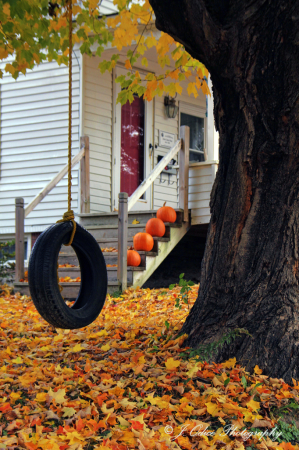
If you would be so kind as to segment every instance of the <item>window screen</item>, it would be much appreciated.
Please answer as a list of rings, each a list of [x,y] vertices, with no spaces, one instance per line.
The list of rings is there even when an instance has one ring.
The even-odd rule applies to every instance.
[[[184,113],[181,113],[181,126],[185,125],[190,127],[190,161],[197,162],[204,161],[204,119],[199,117]]]

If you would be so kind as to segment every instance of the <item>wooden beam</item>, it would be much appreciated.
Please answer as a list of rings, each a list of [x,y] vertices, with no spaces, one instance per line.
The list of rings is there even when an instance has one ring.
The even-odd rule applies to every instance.
[[[24,198],[16,198],[15,201],[15,262],[16,260],[15,269],[15,281],[19,281],[20,279],[24,279]]]
[[[149,175],[140,185],[134,192],[130,197],[128,203],[128,211],[130,211],[135,204],[160,174],[163,170],[178,152],[181,148],[181,140],[178,140],[172,148],[154,168]]]
[[[218,168],[218,164],[211,164],[212,180],[212,188],[214,183],[216,176],[216,175]]]
[[[189,172],[189,152],[190,132],[190,128],[187,126],[181,126],[180,128],[181,148],[179,154],[179,208],[184,209],[183,219],[185,222],[189,222],[188,199]]]
[[[25,209],[25,217],[29,216],[28,215],[45,197],[62,179],[67,173],[68,169],[68,165],[66,165],[47,185],[46,187],[42,189],[39,193]],[[71,165],[72,167],[79,163],[79,162],[84,155],[86,150],[82,149],[73,159]]]
[[[128,217],[128,193],[119,193],[118,198],[119,198],[118,209],[118,272],[118,282],[120,291],[122,292],[127,289],[127,255]]]
[[[80,139],[80,145],[81,149],[85,149],[85,153],[84,156],[81,160],[80,165],[80,189],[81,193],[80,202],[80,207],[81,213],[90,213],[90,163],[89,140],[89,136],[82,136]]]

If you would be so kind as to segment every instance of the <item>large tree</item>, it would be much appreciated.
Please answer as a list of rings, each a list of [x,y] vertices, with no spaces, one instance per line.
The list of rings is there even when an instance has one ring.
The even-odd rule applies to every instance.
[[[218,352],[216,360],[234,356],[251,369],[257,364],[268,374],[290,381],[292,377],[299,379],[299,289],[298,285],[299,256],[298,252],[299,230],[299,0],[150,0],[156,16],[156,26],[183,44],[191,55],[205,64],[210,73],[213,84],[215,124],[220,136],[219,149],[219,166],[210,201],[211,217],[202,269],[201,283],[198,298],[181,331],[188,333],[188,344],[192,347],[215,340],[227,331],[239,327],[246,328],[252,336],[244,335]]]

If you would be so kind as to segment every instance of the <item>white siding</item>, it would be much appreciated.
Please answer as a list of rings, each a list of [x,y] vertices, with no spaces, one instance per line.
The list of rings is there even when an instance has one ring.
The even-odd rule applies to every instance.
[[[209,223],[210,219],[210,209],[209,205],[212,186],[214,181],[213,176],[213,171],[212,164],[198,163],[193,163],[189,169],[189,209],[191,209],[191,223],[192,225]]]
[[[102,75],[98,68],[99,62],[99,58],[95,57],[84,57],[84,115],[83,122],[84,134],[89,136],[90,144],[90,212],[107,212],[111,211],[111,182],[112,136],[112,75],[107,72]]]
[[[0,118],[1,122],[0,175],[0,234],[14,233],[14,206],[16,197],[24,197],[25,207],[67,163],[68,135],[68,68],[63,65],[59,66],[54,62],[42,64],[26,74],[26,76],[21,75],[16,81],[6,74],[1,82],[1,109]],[[25,222],[25,232],[42,231],[47,227],[61,218],[67,207],[67,178],[65,177],[51,192],[29,215]],[[79,129],[80,73],[77,59],[74,56],[73,61],[72,146],[72,152],[73,156],[79,152]],[[72,209],[78,213],[78,165],[72,170]]]
[[[159,134],[159,130],[170,133],[175,134],[175,141],[178,137],[178,116],[174,119],[170,119],[165,116],[164,109],[164,97],[155,97],[154,122],[154,131],[155,135],[154,137],[155,143],[158,147],[155,148],[154,157],[154,165],[158,164],[158,155],[164,156],[169,152],[170,148],[159,147]],[[153,208],[157,209],[163,205],[166,200],[167,206],[172,206],[173,208],[177,208],[177,179],[175,175],[170,175],[170,183],[168,185],[169,175],[162,173],[162,181],[160,176],[154,181],[154,197]]]

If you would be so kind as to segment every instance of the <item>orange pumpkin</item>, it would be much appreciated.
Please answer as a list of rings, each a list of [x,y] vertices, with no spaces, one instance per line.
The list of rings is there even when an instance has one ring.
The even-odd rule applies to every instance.
[[[164,236],[165,232],[165,227],[164,223],[161,219],[157,218],[152,218],[150,219],[149,219],[146,225],[146,232],[150,234],[151,236],[160,237]]]
[[[151,235],[147,233],[139,232],[134,236],[133,241],[134,249],[137,250],[147,251],[151,251],[154,245],[154,241],[152,236]]]
[[[176,212],[173,208],[169,206],[165,206],[166,202],[165,202],[163,206],[164,207],[159,208],[157,212],[157,218],[161,219],[164,222],[174,223],[175,222],[177,217]]]
[[[141,258],[138,252],[134,250],[128,250],[127,253],[127,265],[130,266],[139,266],[141,262]]]

